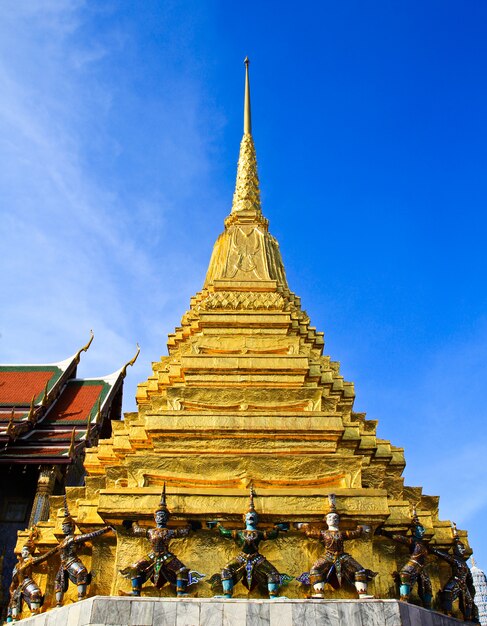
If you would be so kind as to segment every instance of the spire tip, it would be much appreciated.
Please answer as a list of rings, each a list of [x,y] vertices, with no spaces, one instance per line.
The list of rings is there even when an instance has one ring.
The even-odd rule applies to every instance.
[[[252,134],[251,125],[251,116],[250,93],[249,68],[250,61],[247,56],[244,61],[245,67],[245,83],[244,106],[244,134]]]

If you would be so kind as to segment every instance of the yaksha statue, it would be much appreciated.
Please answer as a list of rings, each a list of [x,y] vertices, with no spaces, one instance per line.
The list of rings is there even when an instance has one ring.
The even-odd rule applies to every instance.
[[[62,530],[65,537],[53,550],[60,553],[61,564],[59,569],[55,578],[55,588],[56,602],[57,606],[61,606],[65,592],[67,591],[70,581],[77,586],[78,592],[78,600],[82,600],[86,596],[87,588],[91,581],[91,573],[89,573],[77,554],[79,547],[101,535],[113,531],[112,527],[106,526],[89,533],[78,535],[74,535],[76,525],[74,520],[69,513],[66,496],[64,496],[64,518],[62,522]]]
[[[236,544],[240,547],[240,551],[234,559],[225,565],[221,572],[221,581],[225,598],[232,598],[234,586],[241,580],[246,588],[250,591],[258,586],[263,593],[268,592],[270,598],[277,598],[281,584],[289,582],[292,578],[286,575],[281,575],[276,568],[259,553],[259,546],[262,541],[276,539],[281,531],[287,530],[287,524],[276,524],[272,530],[266,531],[257,530],[258,516],[254,506],[254,492],[251,486],[249,508],[244,516],[245,524],[245,530],[233,530],[227,529],[219,522],[208,522],[209,527],[216,525],[222,537],[234,540]],[[219,582],[220,576],[216,573],[209,581],[215,588]]]
[[[370,528],[365,526],[358,526],[356,530],[350,531],[341,531],[339,527],[340,520],[336,506],[336,499],[334,494],[330,494],[328,498],[329,502],[329,510],[325,518],[328,528],[314,528],[307,524],[296,524],[297,529],[304,531],[307,536],[318,539],[322,542],[325,552],[313,565],[309,573],[302,574],[297,580],[301,582],[312,584],[314,592],[311,598],[324,598],[324,587],[327,582],[335,589],[341,588],[343,578],[355,587],[361,599],[373,598],[367,591],[368,582],[375,577],[377,573],[365,568],[344,550],[344,541],[353,539],[370,536]]]
[[[7,622],[11,622],[17,620],[22,611],[22,604],[25,601],[33,615],[37,614],[44,601],[44,597],[39,587],[32,577],[32,572],[34,567],[49,558],[56,551],[56,547],[42,555],[35,557],[33,556],[36,548],[35,541],[39,535],[37,528],[34,526],[29,532],[28,539],[24,545],[18,558],[18,562],[14,568],[12,575],[12,581],[10,587],[10,600],[8,609]]]
[[[433,547],[428,548],[431,553],[444,560],[451,566],[452,571],[452,575],[440,593],[440,598],[442,610],[448,615],[453,615],[453,604],[458,598],[464,621],[478,622],[477,610],[474,603],[475,589],[471,572],[467,564],[468,557],[465,545],[460,541],[455,524],[452,524],[452,532],[454,541],[453,554],[439,550]]]
[[[413,506],[411,526],[411,537],[393,533],[380,528],[377,529],[376,534],[388,537],[397,542],[408,546],[410,552],[410,556],[408,560],[399,572],[400,586],[400,600],[408,603],[413,586],[417,581],[418,587],[418,594],[422,602],[424,608],[430,609],[432,598],[432,588],[429,576],[425,570],[425,565],[427,556],[430,550],[427,544],[423,538],[425,533],[425,528],[420,522],[415,508]]]
[[[170,540],[188,536],[192,528],[190,524],[183,528],[171,529],[167,527],[170,515],[166,502],[166,488],[164,484],[159,507],[154,514],[156,527],[147,529],[140,526],[136,523],[127,521],[124,525],[130,528],[132,536],[148,538],[152,548],[146,558],[142,559],[120,571],[123,576],[131,579],[132,587],[131,595],[140,596],[142,585],[150,579],[158,590],[167,583],[176,587],[177,596],[181,597],[187,595],[186,591],[188,586],[197,582],[203,578],[204,574],[189,570],[169,549],[168,545]]]

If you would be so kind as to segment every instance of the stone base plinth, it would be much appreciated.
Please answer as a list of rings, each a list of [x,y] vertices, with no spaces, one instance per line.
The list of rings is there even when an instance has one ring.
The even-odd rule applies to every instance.
[[[280,599],[276,600],[199,598],[180,599],[144,597],[140,598],[95,596],[78,603],[55,609],[21,621],[22,626],[254,626],[313,626],[317,625],[340,626],[457,626],[465,622],[414,606],[393,600],[312,600]]]

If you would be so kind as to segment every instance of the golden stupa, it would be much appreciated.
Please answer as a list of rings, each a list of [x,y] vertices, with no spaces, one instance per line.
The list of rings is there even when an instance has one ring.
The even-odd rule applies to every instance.
[[[262,215],[255,149],[251,129],[248,62],[246,68],[244,123],[232,209],[215,244],[204,286],[191,300],[190,307],[168,341],[168,355],[153,364],[153,375],[137,389],[138,413],[127,413],[123,422],[113,422],[113,436],[85,452],[86,486],[67,489],[69,506],[81,532],[88,532],[108,522],[118,531],[100,538],[81,556],[94,573],[89,595],[117,595],[131,585],[118,571],[148,552],[147,541],[133,538],[123,529],[122,520],[136,520],[151,526],[164,481],[167,486],[167,502],[172,515],[170,524],[184,524],[187,519],[202,521],[202,529],[172,544],[172,549],[185,564],[211,577],[235,554],[237,548],[206,527],[205,521],[219,519],[228,527],[240,527],[248,502],[248,486],[252,483],[256,493],[255,502],[262,528],[284,521],[321,522],[326,511],[328,494],[335,493],[343,529],[362,524],[407,533],[413,505],[432,543],[441,548],[452,546],[450,522],[438,519],[439,497],[423,495],[421,487],[405,487],[402,475],[405,464],[403,449],[375,436],[377,423],[354,411],[354,385],[342,379],[338,363],[323,355],[324,335],[313,327],[298,298],[289,289],[277,240],[268,231],[268,220]],[[407,549],[380,537],[347,542],[347,551],[378,574],[369,590],[378,598],[398,597],[392,575],[406,560]],[[295,576],[308,570],[320,551],[318,543],[293,530],[264,545],[262,553],[282,572]],[[51,519],[40,524],[40,550],[53,546],[60,535],[61,496],[51,498]],[[429,569],[434,595],[449,576],[449,567],[430,557]],[[51,599],[55,562],[39,574],[39,583]],[[283,592],[289,597],[304,597],[303,588],[294,580]],[[327,591],[327,597],[357,597],[353,588],[344,587],[337,592]],[[173,595],[169,587],[159,591],[147,583],[142,595]],[[201,581],[194,590],[199,597],[213,595],[210,586]],[[247,591],[239,583],[234,597],[246,597]],[[76,587],[71,585],[65,601],[76,598]]]

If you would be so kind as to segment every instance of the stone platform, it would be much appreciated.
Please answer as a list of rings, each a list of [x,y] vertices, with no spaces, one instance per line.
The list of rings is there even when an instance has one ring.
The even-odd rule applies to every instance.
[[[287,599],[275,600],[241,599],[195,598],[181,599],[148,597],[144,598],[95,596],[80,602],[44,613],[21,621],[22,626],[309,626],[459,626],[462,621],[395,600],[305,600]]]

